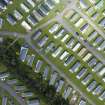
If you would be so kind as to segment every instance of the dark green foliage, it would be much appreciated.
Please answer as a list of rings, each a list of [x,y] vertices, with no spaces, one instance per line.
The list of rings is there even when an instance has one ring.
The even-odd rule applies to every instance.
[[[0,63],[2,63],[8,67],[13,67],[17,66],[18,62],[19,64],[18,58],[16,54],[16,52],[20,47],[20,46],[17,41],[16,44],[15,43],[12,47],[8,48],[8,47],[13,41],[13,39],[9,38],[5,38],[3,42],[3,43],[0,44]]]
[[[21,62],[18,58],[19,58],[17,54],[16,53],[18,50],[19,52],[20,46],[18,42],[16,42],[12,47],[8,48],[8,47],[13,41],[12,39],[8,38],[4,40],[4,41],[0,46],[0,62],[7,66],[8,67],[8,71],[12,73],[11,74],[15,75],[15,77],[19,79],[29,88],[34,92],[44,97],[49,104],[50,105],[69,105],[69,102],[68,101],[63,99],[61,95],[58,92],[57,94],[54,86],[49,86],[49,81],[47,81],[43,80],[42,76],[43,75],[39,73],[35,73],[32,69],[32,68]]]

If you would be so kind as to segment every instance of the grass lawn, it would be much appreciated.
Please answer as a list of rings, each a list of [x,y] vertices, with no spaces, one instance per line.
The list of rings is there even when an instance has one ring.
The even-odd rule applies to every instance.
[[[13,10],[16,9],[20,11],[20,4],[23,2],[25,2],[25,0],[19,0],[17,1],[15,0],[12,5],[9,5],[6,11],[1,13],[0,15],[4,20],[4,24],[2,28],[1,30],[0,28],[1,32],[3,30],[9,31],[8,30],[13,32],[26,33],[26,30],[20,25],[23,20],[26,20],[26,17],[30,14],[31,14],[32,11],[37,8],[40,3],[44,1],[42,1],[40,0],[36,5],[34,8],[30,8],[30,12],[28,13],[23,13],[22,16],[23,14],[23,19],[17,22],[18,23],[14,26],[10,25],[7,21],[6,18],[7,20],[7,14],[13,14]],[[49,19],[53,18],[56,14],[56,12],[61,11],[64,9],[64,4],[62,1],[59,5],[58,3],[53,10],[51,10],[49,15],[45,17],[39,22],[38,23],[36,26],[32,27],[32,31],[37,27],[43,24],[44,23],[46,23]]]
[[[0,95],[0,105],[2,105],[2,99]]]
[[[7,67],[0,63],[0,72],[5,72],[7,69]]]
[[[67,75],[70,79],[82,92],[86,94],[88,98],[93,100],[96,104],[97,105],[103,105],[101,104],[105,105],[105,102],[103,102],[103,103],[98,100],[98,97],[94,96],[90,93],[86,91],[86,86],[84,86],[81,84],[81,80],[77,80],[76,75],[77,74],[73,74],[68,71],[69,69],[73,64],[73,62],[70,66],[69,64],[69,67],[65,67],[63,66],[63,62],[61,62],[57,59],[59,58],[53,58],[49,52],[47,55],[48,59],[50,59],[50,61],[54,63],[61,71]],[[5,24],[1,30],[5,30],[14,31],[22,33],[26,33],[25,29],[20,26],[21,22],[26,19],[26,17],[30,14],[24,14],[24,18],[19,22],[18,21],[16,25],[15,26],[15,27],[10,25],[6,20],[6,15],[9,13],[13,13],[11,12],[15,9],[13,8],[19,9],[19,4],[26,0],[15,0],[14,3],[15,4],[17,5],[8,6],[8,8],[5,12],[1,14],[1,16],[5,21],[4,25]],[[71,54],[73,54],[76,58],[76,60],[79,60],[83,66],[86,66],[84,67],[88,68],[88,73],[92,73],[94,79],[99,83],[101,82],[101,78],[97,78],[97,75],[91,72],[91,69],[93,69],[89,67],[87,63],[82,61],[80,57],[78,57],[76,53],[75,53],[71,50],[66,48],[66,47],[63,42],[62,44],[59,39],[55,39],[54,40],[53,35],[49,34],[48,29],[51,25],[51,23],[47,28],[43,30],[43,35],[47,34],[49,37],[49,42],[52,41],[57,45],[61,45],[62,46],[64,50],[66,50]],[[34,27],[33,26],[33,31],[29,34],[33,34],[34,30],[35,29],[45,23],[49,20],[55,16],[56,16],[57,12],[59,12],[63,10],[64,9],[64,5],[62,1],[59,6],[58,4],[53,10],[52,10],[48,16],[47,16]],[[36,93],[35,96],[39,97],[43,100],[41,100],[41,105],[47,105],[46,103],[50,104],[47,102],[46,101],[44,97]],[[2,71],[6,71],[7,69],[4,65],[0,64],[0,72]],[[73,24],[74,23],[69,22],[70,26],[71,24],[74,30],[79,32],[80,35],[81,33],[78,28],[75,28]],[[36,60],[38,59],[42,59],[42,57],[40,55],[36,54],[37,55]],[[84,39],[87,39],[88,35],[83,35]],[[42,69],[47,65],[46,61],[44,62],[45,64],[42,68]],[[103,84],[101,85],[105,87],[105,84],[104,83],[100,83]],[[30,54],[34,52],[33,51],[31,52],[30,53]],[[102,53],[105,57],[105,53],[104,55],[102,51]],[[46,55],[44,52],[43,54],[46,56]],[[36,7],[34,9],[38,7],[36,5]],[[35,68],[34,64],[33,67],[34,68]],[[68,21],[67,19],[64,20]],[[33,10],[32,8],[31,11]],[[39,48],[37,45],[36,46]],[[86,104],[89,105],[91,104]],[[98,27],[98,24],[97,25]],[[91,32],[91,29],[90,30]],[[35,62],[36,64],[36,61]]]
[[[47,59],[50,59],[51,63],[52,61],[54,65],[55,64],[61,71],[67,75],[70,79],[82,92],[86,94],[88,98],[93,100],[96,104],[97,105],[101,105],[101,104],[105,105],[105,103],[100,101],[99,100],[97,96],[94,96],[90,93],[86,91],[86,86],[84,86],[81,84],[81,80],[77,80],[76,75],[77,74],[73,74],[69,72],[69,68],[73,65],[73,62],[70,66],[69,64],[69,67],[65,67],[63,66],[63,62],[58,60],[58,56],[57,58],[53,58],[51,55],[51,53],[48,53],[43,55],[49,58]],[[88,69],[88,73],[90,73],[94,76],[93,77],[97,82],[102,84],[103,87],[105,87],[105,84],[103,83],[101,83],[101,79],[102,78],[97,78],[97,75],[93,73],[92,73],[91,69],[92,70],[92,68],[90,68],[86,62],[82,62],[84,61],[78,56],[77,55],[76,53],[72,52],[72,50],[66,48],[65,44],[60,42],[60,40],[58,39],[55,40],[53,37],[53,35],[50,35],[48,32],[48,28],[46,28],[43,30],[43,34],[41,35],[45,34],[46,36],[46,33],[49,37],[49,39],[50,41],[48,42],[52,41],[56,44],[54,45],[60,45],[64,48],[63,49],[68,51],[69,53],[74,55],[77,59],[78,60],[81,62],[82,66],[86,67]],[[45,48],[44,46],[43,50],[44,52]],[[34,44],[38,47],[36,43]],[[48,27],[50,27],[49,25]]]

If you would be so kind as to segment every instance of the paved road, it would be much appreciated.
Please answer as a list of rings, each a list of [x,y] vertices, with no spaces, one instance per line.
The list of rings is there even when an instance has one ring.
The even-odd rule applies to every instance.
[[[43,52],[41,50],[37,49],[37,47],[31,43],[31,39],[27,37],[26,40],[26,41],[32,48],[34,50],[48,63],[52,68],[53,70],[57,71],[60,75],[61,77],[65,78],[65,79],[70,86],[71,84],[74,88],[76,90],[85,98],[86,98],[88,102],[89,102],[93,105],[96,105],[91,99],[87,98],[86,94],[81,91],[81,89],[74,84],[72,79],[66,75],[63,71],[64,70],[60,70],[55,64],[52,64],[54,63],[50,61],[47,56],[43,55]]]
[[[74,6],[73,9],[81,15],[93,28],[105,39],[105,33],[92,21],[88,16],[83,13],[81,9],[76,6]]]
[[[94,29],[95,27],[97,31],[98,29],[98,31],[101,35],[105,37],[105,33],[104,33],[90,20],[88,16],[84,15],[82,11],[78,8],[77,9],[76,3],[79,1],[75,0],[72,2],[68,3],[68,4],[64,11],[60,14],[56,16],[56,20],[64,26],[68,32],[72,32],[74,37],[75,37],[81,42],[82,42],[83,45],[86,46],[87,49],[91,52],[105,65],[105,60],[103,56],[96,50],[97,49],[92,46],[87,42],[83,40],[81,39],[83,39],[82,36],[78,36],[76,35],[74,30],[62,17],[65,11],[67,10],[74,9],[78,12],[81,13],[79,14],[83,16],[83,18],[87,19],[89,23],[94,25]]]
[[[66,74],[62,72],[63,70],[62,71],[58,68],[46,57],[42,54],[40,50],[39,50],[32,44],[30,39],[31,37],[31,35],[27,35],[24,37],[27,43],[39,54],[41,54],[39,55],[43,57],[42,58],[46,60],[49,65],[51,65],[52,69],[56,70],[59,74],[60,73],[61,76],[65,78],[68,83],[74,87],[74,89],[75,89],[80,92],[81,95],[85,97],[86,97],[85,93],[81,92],[81,91],[73,82],[69,77],[66,76],[68,75],[64,75]],[[70,8],[68,7],[74,7],[74,5],[75,5],[77,1],[73,1],[72,4],[71,2],[69,6],[69,3],[62,13],[58,14],[60,18],[60,15],[62,17],[65,12],[66,11]],[[33,33],[38,29],[45,27],[49,24],[56,20],[56,18],[55,18],[53,19],[52,19],[40,26],[35,29],[32,33]],[[19,33],[9,33],[9,35],[18,36],[19,34],[20,37],[21,33],[20,36]],[[89,99],[87,98],[88,101],[93,105],[95,105],[94,102],[93,102]],[[1,34],[3,34],[2,32]],[[4,33],[5,35],[5,32]],[[7,33],[8,35],[8,32]]]
[[[31,36],[36,30],[41,29],[49,25],[48,24],[52,23],[53,22],[57,20],[55,18],[53,18],[47,21],[46,23],[40,25],[39,27],[35,28],[36,29],[31,32]],[[29,34],[30,34],[30,33]],[[30,35],[29,35],[30,36]]]
[[[20,36],[19,33],[12,33],[10,34],[9,32],[9,35],[13,34],[13,36],[18,36],[18,34],[20,38],[21,35],[31,47],[39,54],[40,54],[40,57],[41,55],[43,59],[47,61],[46,62],[50,65],[51,65],[52,69],[56,70],[60,75],[66,79],[68,83],[74,87],[74,89],[75,89],[80,92],[80,94],[86,98],[92,105],[96,105],[95,104],[92,100],[87,98],[86,94],[81,91],[81,89],[78,89],[80,88],[76,86],[73,82],[71,78],[67,77],[63,71],[62,69],[62,71],[56,66],[54,66],[56,65],[52,63],[47,57],[43,55],[43,53],[39,50],[32,44],[30,39],[31,37],[32,36],[27,34],[24,38],[23,35],[20,34]],[[70,32],[73,32],[74,33],[74,32],[71,27],[68,27],[70,26],[66,23],[68,22],[66,22],[61,18],[65,12],[66,11],[71,8],[74,8],[77,1],[75,0],[69,4],[68,2],[68,4],[64,11],[61,13],[57,15],[59,16],[57,16],[53,19],[52,19],[40,26],[35,29],[32,33],[33,33],[38,29],[45,27],[49,24],[57,19],[57,21],[64,25],[64,26],[66,29],[67,30]],[[105,60],[103,60],[103,58],[98,54],[96,52],[93,48],[92,49],[90,45],[89,47],[89,44],[84,42],[84,41],[79,38],[81,37],[78,37],[74,34],[73,33],[74,37],[77,37],[80,42],[83,42],[81,43],[89,49],[89,51],[90,51],[96,55],[97,55],[97,57],[101,59],[103,63],[104,62],[105,64]],[[0,35],[3,35],[3,33],[0,33]],[[5,35],[5,32],[4,33]],[[8,35],[8,32],[7,33]]]
[[[78,36],[76,35],[74,30],[73,29],[70,25],[67,25],[69,24],[60,17],[62,17],[64,13],[62,11],[62,13],[56,16],[57,21],[60,23],[64,25],[64,27],[69,31],[67,32],[72,32],[74,36],[75,37],[81,42],[82,42],[83,45],[87,47],[86,48],[96,56],[96,58],[98,58],[105,66],[105,60],[103,56],[103,55],[100,54],[97,50],[97,49],[92,46],[87,42],[83,40],[80,39],[83,39],[82,36]],[[74,9],[77,13],[78,12],[84,19],[85,17],[85,21],[86,19],[88,23],[93,26],[94,29],[97,30],[98,33],[105,38],[105,33],[98,28],[100,27],[98,27],[94,24],[95,23],[91,21],[88,16],[87,16],[82,12],[80,8],[78,8],[76,4],[77,2],[77,0],[72,1],[74,2],[68,3],[66,10]]]
[[[17,96],[16,92],[7,84],[3,82],[0,80],[0,87],[4,89],[6,91],[17,100],[17,102],[21,105],[26,105],[26,104],[22,99],[21,97]]]
[[[82,36],[78,36],[75,34],[75,30],[67,23],[68,22],[61,18],[63,17],[60,16],[56,16],[57,21],[64,26],[64,27],[68,32],[72,33],[72,35],[78,39],[80,43],[81,42],[90,52],[92,52],[95,57],[96,55],[96,59],[97,57],[105,66],[105,60],[103,56],[92,46],[89,46],[91,45],[87,42],[83,40],[81,39],[83,39]]]
[[[3,31],[0,31],[0,36],[9,36],[21,38],[24,38],[25,34],[23,34],[16,32]]]
[[[44,60],[45,58],[45,62],[46,60],[48,64],[51,65],[52,68],[57,71],[60,75],[66,79],[69,84],[73,84],[72,85],[76,90],[80,92],[82,96],[86,97],[89,102],[93,105],[95,105],[95,104],[92,100],[87,98],[86,94],[81,92],[81,89],[80,91],[79,87],[76,86],[70,78],[65,75],[65,73],[64,73],[60,70],[58,70],[60,69],[56,67],[48,58],[44,56],[42,52],[35,47],[36,46],[32,44],[30,38],[31,37],[27,37],[26,39],[26,43],[27,41],[29,45],[39,54],[40,54],[40,57],[41,55]],[[81,38],[76,36],[78,35],[74,34],[76,32],[71,29],[73,28],[68,27],[70,26],[66,24],[66,23],[62,18],[62,17],[65,12],[66,11],[70,8],[69,7],[71,8],[69,4],[68,5],[66,9],[65,7],[65,10],[61,13],[59,14],[55,17],[59,23],[60,21],[61,25],[62,23],[63,25],[69,32],[73,32],[74,37],[77,37],[80,42],[83,42],[81,43],[89,49],[91,49],[92,53],[94,51],[95,54],[99,57],[101,56],[99,54],[97,55],[93,48],[94,47],[92,47],[87,43],[80,39]],[[73,7],[74,7],[74,5],[70,5]],[[103,58],[104,62],[105,64],[105,61]],[[47,23],[46,25],[48,25]]]
[[[10,36],[18,38],[22,38],[25,39],[25,37],[29,36],[27,37],[31,37],[36,30],[43,28],[47,26],[49,26],[47,25],[57,20],[54,18],[53,18],[49,20],[45,23],[36,28],[34,28],[36,29],[32,31],[32,32],[24,34],[16,32],[2,31],[0,31],[0,36],[2,37],[6,36]]]

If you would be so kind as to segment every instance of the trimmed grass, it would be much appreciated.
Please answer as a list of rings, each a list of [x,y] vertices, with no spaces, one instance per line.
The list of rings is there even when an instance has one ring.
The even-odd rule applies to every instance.
[[[2,98],[0,96],[0,105],[2,104]]]
[[[53,65],[54,64],[61,70],[62,70],[63,73],[67,75],[70,79],[82,92],[86,94],[88,98],[93,100],[96,104],[97,105],[101,105],[101,104],[105,105],[105,103],[100,101],[99,100],[97,96],[94,96],[90,93],[86,91],[86,86],[84,86],[81,84],[81,80],[77,80],[75,72],[74,74],[73,74],[68,71],[73,64],[73,63],[68,66],[69,67],[64,67],[63,64],[63,62],[59,60],[58,61],[58,57],[54,58],[50,55],[52,54],[50,53],[45,54],[44,52],[44,56],[48,57],[48,60],[49,58],[52,63],[53,61]],[[91,70],[93,69],[89,67],[87,63],[82,61],[82,60],[78,55],[77,57],[77,53],[76,53],[71,50],[66,48],[65,44],[60,41],[60,39],[54,39],[53,37],[54,33],[53,35],[49,34],[48,29],[51,25],[51,23],[48,27],[43,30],[43,32],[42,37],[44,33],[46,36],[46,33],[49,37],[49,41],[50,39],[49,43],[50,42],[53,41],[57,47],[58,46],[61,45],[63,48],[63,50],[67,50],[70,54],[73,54],[76,58],[78,60],[81,62],[82,66],[86,67],[88,69],[88,73],[91,73],[93,76],[93,80],[94,78],[97,82],[103,84],[101,85],[105,87],[105,84],[103,83],[101,83],[101,79],[96,77],[98,76],[97,75],[93,73],[92,72]],[[37,40],[35,44],[37,47],[38,49],[39,47],[37,45]],[[46,47],[46,44],[43,49],[43,53]]]
[[[3,26],[1,30],[0,28],[1,31],[5,30],[8,31],[9,30],[10,31],[22,33],[26,33],[26,30],[21,26],[21,22],[24,20],[26,20],[26,17],[30,14],[31,14],[32,11],[37,8],[39,4],[43,2],[43,1],[40,0],[37,4],[36,2],[36,6],[33,8],[31,8],[29,13],[22,13],[23,17],[23,19],[19,21],[17,21],[17,24],[13,26],[8,23],[6,19],[8,18],[6,17],[8,13],[13,14],[13,10],[16,9],[20,11],[20,4],[23,2],[25,2],[25,0],[17,0],[19,1],[14,1],[12,5],[9,5],[6,11],[0,14],[0,15],[4,20],[5,21]],[[55,16],[57,11],[62,11],[64,8],[64,4],[62,1],[61,3],[56,5],[54,9],[51,10],[49,15],[44,17],[40,22],[37,22],[39,23],[35,26],[33,27],[32,25],[32,31],[37,27],[47,22],[47,21]]]
[[[0,63],[0,72],[5,72],[7,69],[8,68],[4,65]]]

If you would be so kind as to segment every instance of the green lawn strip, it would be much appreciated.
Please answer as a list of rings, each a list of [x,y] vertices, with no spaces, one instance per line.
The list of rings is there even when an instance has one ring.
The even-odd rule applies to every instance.
[[[97,78],[97,75],[96,74],[92,72],[92,68],[88,66],[88,64],[82,60],[80,59],[82,58],[78,56],[76,52],[71,51],[70,49],[66,48],[65,44],[63,43],[58,39],[55,40],[53,37],[53,35],[50,35],[48,31],[47,32],[48,29],[51,25],[49,25],[47,29],[44,29],[43,32],[44,33],[48,35],[49,37],[49,39],[52,39],[50,40],[56,43],[56,45],[60,45],[64,47],[63,48],[69,52],[71,53],[69,54],[73,54],[80,62],[81,60],[81,63],[88,68],[90,73],[92,73],[92,74],[96,80],[100,83],[105,87],[105,85],[102,81],[102,77]],[[49,42],[50,42],[50,41],[49,40]],[[35,45],[36,45],[36,44],[35,43]],[[44,49],[44,48],[43,47],[43,49]]]
[[[42,105],[48,105],[48,104],[44,104],[44,103],[46,103],[46,102],[44,102],[45,99],[44,100],[43,99],[40,99],[43,100],[41,101],[43,104]],[[2,68],[4,68],[4,64],[0,64],[0,65],[2,65],[2,66],[0,66],[0,71]],[[10,72],[11,69],[15,69],[11,67],[11,69],[8,69],[8,70],[6,69],[7,70],[7,73],[9,71]],[[13,77],[10,77],[9,79],[13,79]],[[41,94],[38,95],[42,98]],[[22,43],[21,39],[19,43]],[[6,67],[7,69],[8,67]],[[16,53],[16,52],[13,52]],[[45,98],[45,97],[42,97]],[[8,40],[9,41],[9,40]],[[7,46],[6,46],[7,47]],[[10,67],[9,67],[10,68]],[[23,81],[24,82],[24,81]],[[37,94],[38,94],[38,93]]]
[[[13,3],[17,5],[12,5],[8,6],[8,9],[4,12],[1,14],[1,17],[5,20],[5,24],[2,29],[3,30],[16,31],[17,32],[26,33],[26,30],[20,25],[22,21],[26,19],[26,18],[29,14],[29,13],[25,13],[24,11],[24,15],[22,12],[23,18],[20,22],[19,20],[15,26],[10,25],[7,21],[6,19],[7,17],[6,16],[8,13],[13,14],[13,10],[16,9],[20,11],[21,12],[20,8],[20,4],[26,1],[24,0],[19,0],[17,1],[16,1]],[[31,13],[33,9],[37,8],[36,7],[36,6],[32,9],[31,7],[30,10],[30,14]],[[40,2],[40,1],[37,3],[35,4],[37,5],[43,1]]]
[[[64,87],[65,89],[64,85],[63,88],[60,93],[62,94],[64,91]],[[43,59],[42,58],[37,55],[37,58],[36,59],[39,57],[39,59]],[[68,99],[70,99],[72,97],[70,96]],[[86,104],[88,105],[88,103]],[[34,53],[35,53],[35,52],[34,51]],[[45,64],[45,66],[46,66],[46,65]],[[43,68],[42,67],[42,69],[43,69]],[[42,74],[42,71],[41,72]],[[90,105],[90,104],[89,103],[89,105]]]
[[[80,31],[79,28],[76,28],[73,23],[72,24],[69,20],[69,24],[72,25],[72,26],[75,31],[76,32],[77,32],[81,35],[82,35],[84,39],[87,39],[88,37],[88,35],[86,34],[83,35]],[[97,52],[103,56],[104,58],[105,56],[105,52],[101,51],[96,50],[98,51]],[[90,42],[88,43],[92,45],[93,41]],[[64,18],[67,22],[68,20]],[[95,46],[96,49],[98,46]]]
[[[60,45],[66,50],[69,52],[71,53],[69,54],[73,54],[79,61],[81,61],[81,63],[85,66],[87,67],[85,68],[88,68],[90,73],[92,73],[92,74],[96,80],[100,83],[103,81],[101,79],[103,78],[99,77],[98,79],[96,74],[92,72],[92,68],[88,66],[88,64],[82,60],[80,59],[82,58],[78,56],[76,52],[74,52],[66,47],[64,43],[63,43],[58,39],[54,39],[53,35],[49,34],[50,33],[47,31],[49,27],[48,28],[43,30],[43,31],[46,35],[46,32],[48,36],[49,35],[49,39],[51,39],[54,43],[55,41],[55,45]],[[105,84],[103,83],[102,84],[105,88]],[[71,34],[71,36],[72,36],[72,35]]]
[[[46,62],[39,54],[34,51],[35,50],[30,49],[28,53],[29,55],[34,54],[35,54],[35,59],[32,67],[33,69],[34,70],[35,70],[35,66],[37,61],[39,60],[43,61],[43,64],[41,68],[40,73],[43,74],[44,69],[47,65],[49,68],[49,72],[47,80],[48,82],[50,79],[52,70],[51,69],[50,65],[47,63]],[[60,92],[61,96],[64,91],[65,86],[64,88],[63,86],[63,88]],[[25,63],[26,63],[26,62],[25,61]],[[65,84],[66,84],[66,83],[65,82]]]
[[[87,102],[86,105],[91,105],[91,104]]]
[[[25,81],[24,79],[22,80],[23,77],[22,76],[20,77],[19,74],[17,75],[17,73],[16,73],[16,77],[21,80],[24,84],[27,84],[26,86],[31,89],[31,91],[33,91],[38,97],[43,100],[43,105],[50,105],[51,104],[50,101],[48,101],[49,99],[46,99],[46,97],[43,95],[39,93],[40,92],[35,90],[35,88],[32,87],[30,87],[30,85],[26,83],[29,81],[31,82],[31,80],[28,79],[28,80]],[[29,78],[33,78],[34,75],[34,81],[36,77],[36,82],[37,82],[37,80],[40,77],[38,76],[39,74],[34,74],[34,73],[32,73],[33,71],[30,71],[30,73],[27,74],[29,75]],[[30,73],[32,73],[31,75]],[[45,102],[46,104],[44,104]],[[18,70],[20,70],[18,69]],[[37,75],[35,76],[35,75]],[[45,83],[47,82],[47,81]],[[15,75],[15,74],[14,75]],[[21,77],[22,77],[22,78]],[[38,77],[38,78],[37,78]],[[32,79],[33,80],[33,79]],[[43,81],[44,82],[44,81]],[[34,89],[34,90],[33,90]],[[50,94],[49,95],[50,95]]]
[[[16,9],[19,8],[20,4],[21,3],[25,0],[17,0],[19,1],[15,0],[12,5],[9,5],[6,11],[1,13],[1,17],[4,19],[5,23],[2,29],[3,30],[7,30],[11,31],[15,30],[13,31],[17,30],[20,31],[25,29],[21,29],[19,25],[18,27],[16,26],[12,26],[8,23],[6,19],[8,17],[6,17],[8,13],[12,13],[12,12],[16,7]],[[15,4],[15,5],[14,6],[14,4]]]
[[[69,71],[67,71],[67,69],[64,68],[63,66],[60,66],[63,65],[62,63],[59,62],[57,59],[56,60],[51,57],[48,53],[47,55],[49,59],[57,66],[59,65],[60,70],[63,70],[64,73],[66,72],[67,75],[70,74],[69,76],[73,81],[76,84],[76,86],[79,86],[81,90],[84,90],[83,92],[86,92],[86,94],[88,94],[88,97],[93,99],[93,95],[91,95],[90,93],[86,92],[86,87],[84,87],[83,85],[81,85],[81,82],[78,80],[77,82],[77,80],[76,78],[75,75],[72,74],[70,74],[70,72]],[[97,100],[96,97],[94,97],[94,100]],[[75,81],[74,81],[74,78],[75,78]],[[95,78],[97,78],[97,76]],[[98,100],[99,102],[101,102]],[[72,77],[74,77],[72,78]],[[45,55],[46,56],[46,55]],[[78,57],[77,57],[78,58]],[[86,64],[85,65],[86,65]],[[72,75],[73,75],[73,76]],[[78,81],[79,81],[79,82]],[[98,104],[97,104],[98,105]]]
[[[33,28],[32,32],[29,33],[32,34],[34,33],[34,29],[35,29],[40,26],[47,22],[48,21],[52,19],[56,16],[57,12],[59,12],[63,11],[64,7],[63,2],[61,2],[61,3],[55,6],[55,8],[50,11],[49,15],[45,17],[34,27]]]
[[[0,64],[0,72],[5,72],[7,69],[7,67],[1,63]]]
[[[19,43],[15,43],[15,45],[12,46],[12,48],[9,52],[9,49],[7,50],[8,54],[10,54],[9,58],[11,56],[12,56],[12,58],[10,59],[6,59],[9,60],[6,65],[10,65],[8,67],[8,71],[12,73],[13,73],[13,75],[23,82],[24,83],[25,83],[27,87],[28,87],[33,91],[35,91],[35,93],[36,93],[40,96],[45,98],[46,102],[44,103],[48,103],[47,105],[51,104],[51,102],[55,104],[56,102],[60,102],[62,103],[66,102],[64,105],[68,105],[67,102],[59,95],[61,94],[57,94],[56,95],[55,90],[53,86],[49,86],[47,81],[42,81],[43,80],[39,77],[43,75],[39,74],[37,74],[32,71],[32,68],[31,68],[25,64],[23,63],[19,63],[20,61],[18,60],[16,64],[17,64],[15,67],[15,60],[14,63],[11,62],[13,58],[15,56],[17,57],[16,52],[15,52],[14,51],[15,47],[16,49],[16,45],[17,44]],[[47,93],[46,98],[44,93],[42,94],[43,86],[45,86],[46,88],[44,89],[48,88],[50,89],[46,90],[46,95]],[[47,100],[49,100],[48,96],[49,97],[50,94],[50,98],[53,100],[49,101]],[[37,91],[34,89],[37,88],[38,85],[40,88],[39,87]],[[15,53],[11,55],[11,54],[10,51],[11,51]],[[8,38],[8,43],[9,43],[11,42]],[[18,59],[16,58],[13,59],[17,60]],[[37,83],[37,85],[33,85],[35,84]],[[42,90],[38,90],[41,88]],[[7,43],[7,42],[5,39],[6,43]],[[38,79],[41,79],[41,82],[40,80]],[[51,96],[55,95],[54,96],[54,97]],[[59,98],[58,99],[58,100],[55,99]],[[53,90],[53,94],[52,92]],[[61,100],[62,98],[62,102]],[[46,83],[46,86],[45,85]]]
[[[103,18],[105,17],[102,15],[102,13],[105,8],[103,8],[99,10],[96,10],[93,6],[94,12],[93,14],[92,12],[92,15],[91,15],[85,12],[87,12],[87,11],[83,9],[82,10],[83,13],[88,16],[93,23],[101,30],[105,32],[104,27],[103,29],[100,25],[99,27],[99,21]],[[96,13],[96,11],[99,15],[96,20],[92,19],[92,16],[94,13]],[[105,7],[105,6],[104,5],[104,7]]]
[[[65,18],[63,19],[66,20],[71,27],[72,25],[73,31],[74,29],[76,33],[77,32],[85,38],[83,39],[87,39],[88,37],[88,35],[87,34],[83,35],[81,31],[80,33],[80,29],[75,27],[73,23],[71,22],[69,22],[71,21]]]
[[[104,28],[100,26],[99,25],[99,21],[103,18],[105,17],[102,15],[104,9],[105,11],[105,6],[102,6],[104,7],[96,10],[95,7],[95,5],[91,5],[92,6],[89,8],[93,8],[94,12],[93,10],[94,13],[90,12],[92,13],[87,13],[87,10],[85,10],[81,8],[82,12],[86,15],[92,20],[94,24],[96,24],[97,27],[101,30],[105,32]],[[92,19],[92,15],[97,12],[99,15],[96,20]],[[95,1],[98,2],[100,0]],[[104,4],[102,5],[105,5],[105,1]],[[91,14],[91,15],[90,16],[90,14]]]
[[[77,32],[81,35],[82,35],[85,40],[86,38],[87,40],[88,36],[87,34],[83,35],[80,31],[79,28],[76,28],[73,23],[72,24],[69,20],[69,24],[72,25],[72,26],[75,31],[76,32]],[[102,51],[98,51],[97,49],[97,52],[103,54],[101,55],[105,56],[105,53]],[[92,45],[93,41],[92,41],[88,43],[92,44],[90,45]],[[67,22],[68,20],[64,18]],[[96,45],[95,48],[97,47]]]
[[[12,14],[15,7],[18,11],[19,9],[20,3],[24,2],[25,0],[20,1],[22,0],[18,1],[20,2],[13,2],[17,4],[17,5],[12,6],[10,5],[7,10],[3,13],[2,12],[1,17],[5,20],[5,24],[2,28],[1,30],[6,30],[13,31],[13,30],[17,32],[26,33],[26,30],[20,25],[23,20],[26,20],[26,18],[29,14],[29,13],[25,13],[23,14],[23,18],[20,22],[19,20],[15,26],[12,26],[7,22],[6,17],[7,19],[6,15],[9,13],[11,13]],[[62,11],[64,7],[63,8],[63,3],[61,2],[60,4],[56,5],[54,9],[49,12],[51,13],[47,16],[43,18],[45,19],[41,19],[43,20],[39,22],[36,26],[32,27],[32,30],[37,27],[43,24],[53,17],[55,16],[57,11]],[[36,6],[40,3],[44,2],[42,1],[40,2],[38,2],[34,8],[30,9],[30,14],[34,9],[35,9],[39,6]]]
[[[62,70],[62,72],[66,74],[77,87],[84,93],[87,93],[85,94],[89,97],[88,98],[93,100],[96,104],[97,105],[99,105],[103,103],[99,101],[98,98],[99,97],[93,96],[90,92],[89,94],[86,90],[86,86],[84,86],[82,85],[80,80],[77,80],[76,75],[71,73],[66,69],[62,66],[60,65],[63,65],[58,62],[57,63],[57,58],[56,60],[49,56],[49,58],[51,61],[52,62],[61,70]],[[104,105],[105,105],[105,104],[104,103]]]
[[[76,85],[79,86],[80,86],[80,89],[84,91],[82,92],[85,92],[88,96],[88,98],[89,96],[91,100],[91,97],[94,101],[97,100],[96,104],[97,103],[100,103],[96,105],[102,104],[101,103],[99,100],[98,101],[96,95],[94,98],[93,95],[87,92],[85,86],[83,87],[84,86],[80,84],[82,83],[78,80],[77,82],[77,79],[76,79],[74,74],[72,74],[68,71],[65,70],[68,70],[63,67],[64,66],[61,67],[62,64],[58,61],[57,62],[57,58],[56,60],[51,57],[50,56],[49,54],[49,59],[56,65],[60,68],[63,69],[64,73],[66,73],[69,77],[71,77],[73,81],[73,83],[74,81]],[[95,74],[91,72],[91,68],[89,67],[88,66],[85,62],[82,61],[80,57],[78,57],[76,53],[73,53],[73,52],[69,50],[70,53],[76,56],[76,58],[80,60],[80,61],[85,67],[89,69],[89,72],[93,74],[93,76],[98,83],[100,83],[105,87],[105,84],[101,83],[101,81],[99,78],[97,78],[96,74]],[[60,45],[60,40],[58,43],[58,40],[56,41],[53,39],[53,37],[49,37],[54,41],[54,43],[55,41],[57,45],[59,43]],[[64,45],[62,43],[62,46],[66,49]],[[46,30],[45,29],[45,31],[46,31]],[[47,55],[48,57],[48,54]],[[68,75],[68,74],[69,74],[70,75]],[[70,76],[71,75],[73,76]],[[72,78],[72,77],[73,77],[74,78]],[[78,84],[79,85],[77,85],[77,84]]]
[[[2,104],[2,97],[0,95],[0,105]]]
[[[52,72],[50,65],[38,54],[33,50],[31,48],[28,53],[29,55],[34,54],[35,54],[35,59],[32,66],[33,70],[35,70],[35,66],[38,60],[44,61],[43,62],[42,66],[39,72],[43,75],[43,73],[45,69],[45,67],[48,67],[49,69],[49,73],[47,79],[47,81],[49,81],[51,76],[51,72]],[[63,88],[60,93],[62,94],[63,92]],[[27,65],[27,62],[26,63]]]

